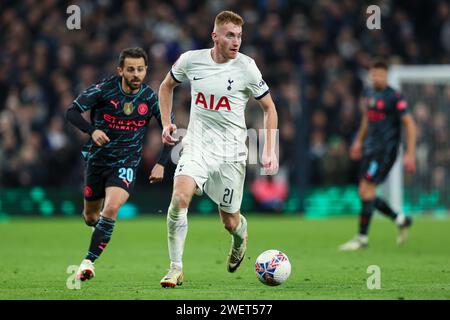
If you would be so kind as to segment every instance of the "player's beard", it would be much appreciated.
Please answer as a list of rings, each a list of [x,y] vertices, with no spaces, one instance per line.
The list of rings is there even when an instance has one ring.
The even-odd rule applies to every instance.
[[[137,78],[133,78],[130,80],[129,80],[125,78],[125,82],[128,87],[132,90],[136,90],[140,88],[142,82],[141,80]],[[137,81],[138,82],[133,82],[133,81]]]

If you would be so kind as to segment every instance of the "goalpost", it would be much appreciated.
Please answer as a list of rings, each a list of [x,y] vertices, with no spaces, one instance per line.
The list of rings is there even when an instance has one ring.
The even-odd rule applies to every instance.
[[[439,65],[405,66],[391,66],[389,73],[389,84],[403,94],[417,123],[417,141],[416,158],[417,170],[415,175],[406,181],[403,172],[402,160],[403,156],[403,147],[400,148],[399,156],[381,189],[385,198],[389,200],[394,210],[405,212],[404,199],[405,184],[411,190],[415,201],[419,205],[415,206],[425,211],[431,211],[444,208],[448,210],[450,206],[447,198],[450,198],[450,137],[448,129],[450,125],[450,65]],[[434,195],[427,200],[421,195],[431,193]],[[446,140],[441,136],[447,134]],[[444,132],[446,127],[448,131]]]

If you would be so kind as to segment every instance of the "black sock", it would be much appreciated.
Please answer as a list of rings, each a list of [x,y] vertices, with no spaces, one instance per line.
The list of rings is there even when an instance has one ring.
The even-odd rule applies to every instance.
[[[375,200],[363,200],[362,202],[362,206],[360,215],[359,226],[359,234],[362,235],[367,235],[370,222],[372,214],[374,207]]]
[[[385,215],[389,217],[393,220],[397,219],[397,215],[386,202],[382,199],[378,197],[375,200],[375,208]]]
[[[85,258],[90,260],[93,262],[97,259],[106,247],[111,238],[115,223],[116,220],[102,216],[100,217],[93,233],[92,234],[89,250]]]

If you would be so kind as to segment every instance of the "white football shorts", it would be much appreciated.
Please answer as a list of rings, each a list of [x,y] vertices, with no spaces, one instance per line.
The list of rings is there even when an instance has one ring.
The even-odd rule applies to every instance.
[[[195,181],[198,188],[195,194],[200,195],[204,192],[216,203],[221,210],[228,213],[235,213],[240,210],[242,199],[246,168],[246,162],[218,162],[201,155],[193,156],[192,153],[183,152],[179,160],[174,176],[180,176],[184,175],[192,177]]]

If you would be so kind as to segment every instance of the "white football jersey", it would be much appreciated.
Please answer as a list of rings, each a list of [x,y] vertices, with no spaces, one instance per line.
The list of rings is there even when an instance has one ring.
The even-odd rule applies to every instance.
[[[172,67],[171,74],[175,81],[180,82],[190,81],[191,87],[191,100],[190,119],[186,135],[182,141],[184,149],[190,150],[193,154],[206,156],[221,161],[245,161],[247,154],[247,148],[245,144],[247,136],[247,129],[244,115],[247,102],[251,95],[258,100],[268,93],[269,89],[253,59],[239,52],[236,58],[221,64],[214,62],[211,55],[211,49],[188,51],[182,54]]]

